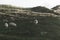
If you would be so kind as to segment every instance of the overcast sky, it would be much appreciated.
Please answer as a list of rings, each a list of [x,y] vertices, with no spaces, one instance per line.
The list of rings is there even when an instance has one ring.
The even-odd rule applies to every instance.
[[[57,5],[60,5],[60,0],[0,0],[0,4],[4,4],[17,6],[20,7],[31,7],[40,6],[44,6],[48,8],[51,8]]]

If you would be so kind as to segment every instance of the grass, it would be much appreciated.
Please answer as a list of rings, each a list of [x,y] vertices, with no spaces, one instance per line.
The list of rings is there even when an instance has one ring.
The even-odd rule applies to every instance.
[[[17,23],[17,27],[15,28],[15,27],[12,27],[11,26],[9,28],[6,28],[3,25],[2,21],[0,20],[1,22],[0,23],[1,26],[0,26],[0,40],[60,40],[59,36],[60,37],[60,19],[54,17],[35,17],[35,19],[34,19],[34,17],[31,17],[32,18],[29,17],[25,19],[25,18],[21,18],[22,19],[16,20],[14,22]],[[39,23],[38,24],[34,24],[34,20],[37,19],[39,20]],[[47,33],[45,33],[46,31]],[[43,32],[43,33],[42,32]],[[41,33],[42,33],[42,34]]]

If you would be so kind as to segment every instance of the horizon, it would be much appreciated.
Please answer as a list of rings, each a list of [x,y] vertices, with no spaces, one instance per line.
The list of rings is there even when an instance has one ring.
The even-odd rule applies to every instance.
[[[58,0],[52,0],[54,1],[50,0],[49,1],[47,0],[1,0],[0,3],[0,4],[9,5],[15,6],[18,7],[29,8],[39,6],[45,7],[50,9],[56,6],[56,5],[60,5],[60,1]]]

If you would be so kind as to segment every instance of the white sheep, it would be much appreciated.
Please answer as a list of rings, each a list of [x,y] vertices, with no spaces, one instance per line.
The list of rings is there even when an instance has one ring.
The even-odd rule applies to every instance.
[[[18,25],[16,23],[12,22],[10,22],[9,25],[17,27],[16,26]]]
[[[38,20],[36,18],[34,21],[35,24],[38,24]]]
[[[4,26],[7,27],[8,27],[8,23],[5,23]]]

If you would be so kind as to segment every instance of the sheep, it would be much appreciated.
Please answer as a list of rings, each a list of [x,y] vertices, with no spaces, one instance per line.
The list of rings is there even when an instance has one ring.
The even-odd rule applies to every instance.
[[[16,23],[12,22],[10,22],[9,25],[16,27],[18,25]]]
[[[7,22],[3,25],[6,27],[8,27],[9,26]]]
[[[38,20],[36,18],[34,21],[35,24],[38,24]]]

